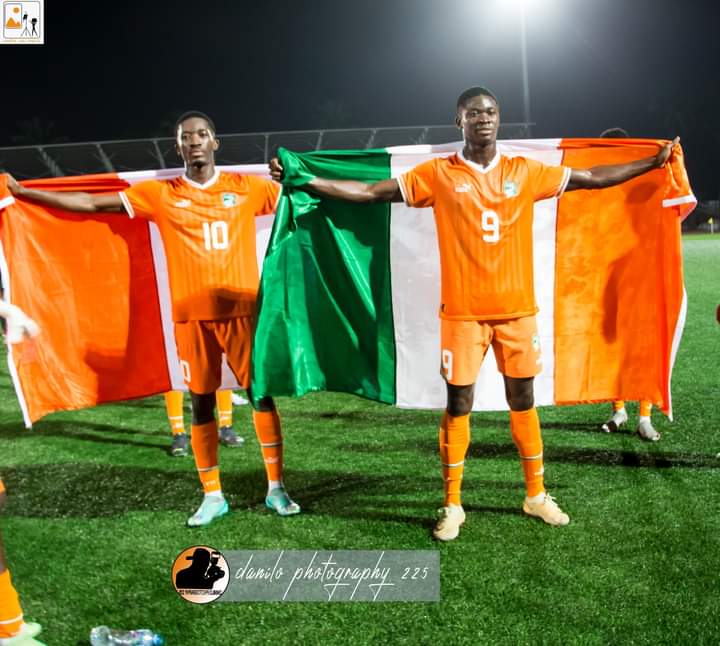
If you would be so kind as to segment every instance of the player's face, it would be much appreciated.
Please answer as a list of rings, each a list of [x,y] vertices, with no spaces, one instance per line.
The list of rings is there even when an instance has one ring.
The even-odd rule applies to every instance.
[[[478,144],[486,144],[496,141],[498,128],[500,123],[499,108],[496,102],[490,97],[486,95],[478,95],[467,100],[458,110],[456,125],[463,130],[465,141]]]
[[[200,167],[214,162],[214,152],[219,148],[219,143],[206,120],[199,117],[191,117],[182,122],[177,132],[176,148],[178,153],[188,166]]]

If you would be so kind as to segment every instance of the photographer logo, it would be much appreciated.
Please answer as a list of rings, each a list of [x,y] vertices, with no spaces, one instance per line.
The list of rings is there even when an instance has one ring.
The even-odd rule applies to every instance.
[[[0,44],[32,45],[44,44],[44,0],[2,0],[2,29],[0,33]]]
[[[174,561],[172,569],[172,583],[177,593],[186,601],[197,604],[205,604],[215,601],[225,592],[229,583],[229,570],[227,560],[218,550],[209,546],[192,546],[182,551]]]

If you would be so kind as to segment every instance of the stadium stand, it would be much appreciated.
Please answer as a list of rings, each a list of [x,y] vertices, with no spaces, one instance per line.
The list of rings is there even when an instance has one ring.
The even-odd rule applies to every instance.
[[[51,144],[0,148],[0,172],[9,171],[19,180],[73,175],[158,169],[178,166],[180,162],[175,152],[173,139],[169,137],[130,140]],[[391,127],[267,132],[218,135],[222,145],[215,158],[218,164],[238,164],[267,163],[280,146],[299,151],[326,149],[364,149],[413,144],[436,144],[459,140],[458,128],[448,126]],[[517,139],[526,137],[527,127],[526,123],[508,123],[501,126],[499,139]]]

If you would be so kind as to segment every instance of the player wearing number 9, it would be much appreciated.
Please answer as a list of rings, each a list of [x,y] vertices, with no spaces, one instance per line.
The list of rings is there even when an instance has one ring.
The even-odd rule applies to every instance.
[[[372,184],[313,177],[304,187],[321,195],[356,202],[377,202],[404,201],[412,207],[432,207],[436,219],[441,271],[441,363],[447,386],[447,407],[440,426],[439,439],[446,498],[433,533],[438,540],[454,540],[465,518],[460,496],[464,459],[470,441],[469,416],[474,398],[474,385],[485,353],[492,343],[499,370],[503,374],[507,400],[510,408],[511,434],[520,454],[527,490],[523,511],[553,525],[566,525],[570,519],[544,490],[541,430],[534,404],[533,378],[542,369],[535,317],[537,310],[533,285],[532,219],[534,201],[559,196],[565,190],[601,188],[617,184],[664,165],[676,140],[663,146],[655,156],[625,164],[601,166],[584,170],[547,166],[531,159],[501,156],[495,146],[501,111],[496,97],[485,87],[471,87],[457,98],[456,125],[463,132],[464,146],[461,153],[425,162],[399,177]],[[283,169],[276,158],[270,164],[271,176],[281,181]]]
[[[221,383],[221,361],[224,354],[241,387],[249,388],[249,368],[259,280],[255,244],[255,217],[273,212],[279,196],[279,185],[264,178],[221,172],[215,166],[214,156],[219,146],[214,124],[207,115],[193,110],[181,116],[175,126],[176,150],[185,163],[185,173],[177,178],[140,182],[118,194],[58,193],[26,189],[10,178],[8,186],[16,197],[71,211],[90,212],[119,212],[153,221],[159,229],[167,259],[176,344],[184,378],[191,392],[192,410],[192,448],[205,495],[199,510],[187,521],[190,526],[206,525],[229,510],[220,483],[218,460],[218,431],[214,414],[215,394]],[[282,437],[279,419],[272,398],[261,399],[253,418],[262,450],[269,484],[266,505],[282,515],[297,514],[301,509],[287,496],[282,483]]]

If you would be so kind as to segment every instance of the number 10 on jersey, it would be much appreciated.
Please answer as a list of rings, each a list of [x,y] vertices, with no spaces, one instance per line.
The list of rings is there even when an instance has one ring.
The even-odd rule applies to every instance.
[[[224,221],[219,220],[217,221],[203,223],[203,231],[205,247],[207,251],[227,249],[229,245],[228,223]]]

